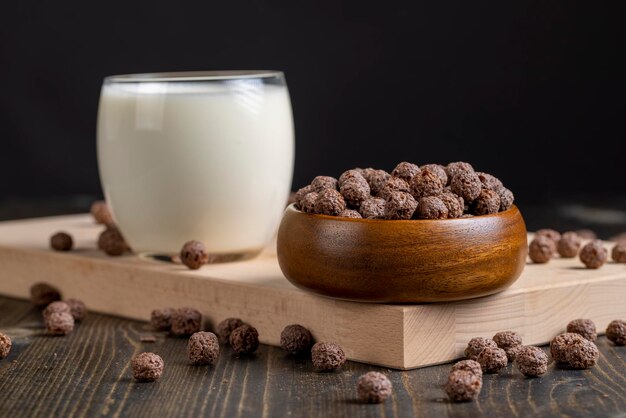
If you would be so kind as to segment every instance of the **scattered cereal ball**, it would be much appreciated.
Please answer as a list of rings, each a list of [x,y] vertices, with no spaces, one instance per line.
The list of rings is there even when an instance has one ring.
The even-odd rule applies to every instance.
[[[483,373],[481,365],[477,361],[473,360],[462,360],[452,365],[451,372],[458,371],[456,370],[468,371],[482,377]]]
[[[86,318],[88,311],[85,303],[80,300],[74,299],[69,299],[64,302],[70,307],[70,312],[76,322],[80,322]]]
[[[565,232],[558,241],[557,246],[557,250],[560,256],[566,258],[572,258],[577,256],[581,245],[581,239],[576,232]]]
[[[489,189],[493,191],[497,191],[503,187],[503,183],[496,177],[490,174],[482,172],[475,172],[483,185],[483,187]]]
[[[110,225],[114,224],[114,220],[106,202],[104,201],[95,201],[91,206],[90,210],[91,214],[96,222],[96,223],[106,225]]]
[[[511,208],[513,204],[514,200],[514,196],[510,189],[503,187],[497,190],[500,200],[500,211],[505,211]]]
[[[543,350],[537,347],[531,346],[523,346],[518,351],[515,360],[515,364],[519,371],[525,376],[534,377],[541,376],[547,372],[548,359],[547,356]]]
[[[459,218],[463,215],[464,207],[464,203],[463,199],[459,196],[450,192],[445,192],[437,196],[444,204],[448,211],[448,218]]]
[[[447,207],[444,203],[439,197],[433,196],[428,196],[419,199],[417,209],[415,213],[416,218],[423,219],[444,219],[448,218],[449,213]]]
[[[12,346],[12,342],[10,337],[7,335],[0,332],[0,359],[6,358],[9,354]]]
[[[581,335],[574,333],[564,333],[555,337],[550,343],[550,353],[554,361],[558,364],[567,364],[566,354],[565,354],[571,344],[576,341],[585,339]]]
[[[399,177],[395,177],[391,176],[393,177],[389,177],[378,194],[378,197],[385,199],[391,192],[398,191],[409,193],[410,191],[410,187],[408,183]]]
[[[205,246],[201,241],[192,240],[185,243],[182,248],[180,252],[180,258],[182,263],[190,269],[194,270],[198,269],[208,262],[209,258],[209,254],[208,254]]]
[[[500,198],[497,192],[490,189],[482,189],[480,193],[477,197],[472,204],[472,210],[475,215],[482,215],[493,214],[499,212],[500,208]]]
[[[427,169],[423,169],[413,177],[410,183],[411,193],[416,199],[427,196],[435,196],[441,194],[443,191],[444,185],[441,181],[440,177],[434,172]]]
[[[554,242],[555,244],[560,240],[561,236],[561,234],[557,231],[553,229],[545,228],[543,229],[537,230],[535,236],[544,236],[548,238]]]
[[[318,193],[316,192],[311,192],[307,194],[300,200],[300,202],[299,207],[301,211],[312,214],[316,213],[315,208],[315,203],[318,197]]]
[[[373,170],[366,176],[366,180],[368,181],[372,195],[378,195],[384,186],[391,176],[390,174],[383,170]]]
[[[319,342],[314,344],[311,350],[312,362],[314,367],[317,372],[327,372],[336,370],[342,367],[346,361],[346,357],[344,352],[338,344],[330,342]]]
[[[474,172],[472,165],[466,162],[450,162],[445,169],[449,179],[451,180],[455,175],[464,172]]]
[[[201,332],[203,331],[192,334],[188,342],[187,351],[190,362],[194,365],[215,365],[218,359],[220,351],[219,342],[217,336],[211,332]]]
[[[301,325],[293,324],[285,327],[281,333],[280,342],[282,349],[293,355],[299,354],[305,352],[309,352],[313,343],[313,337],[310,331]]]
[[[341,174],[338,180],[337,186],[340,188],[346,181],[354,178],[361,179],[365,179],[364,174],[360,171],[356,169],[350,169],[352,170],[348,170]]]
[[[417,202],[411,194],[403,192],[391,192],[386,199],[385,208],[385,219],[396,220],[406,220],[411,219],[417,207]]]
[[[370,196],[370,188],[368,182],[362,177],[355,177],[347,180],[341,185],[340,192],[346,202],[354,207],[359,207],[362,202]]]
[[[362,202],[359,210],[363,218],[370,219],[384,219],[385,215],[385,207],[386,203],[385,199],[377,197],[370,197]]]
[[[482,369],[484,373],[496,373],[507,366],[508,362],[508,358],[506,353],[503,349],[487,347],[480,352],[476,358],[476,361],[480,364]]]
[[[54,312],[44,317],[44,322],[48,333],[55,335],[67,335],[73,331],[75,322],[70,312]]]
[[[427,164],[422,166],[421,165],[421,170],[427,170],[436,174],[439,178],[443,186],[446,186],[448,183],[448,176],[446,172],[445,167],[439,164]]]
[[[495,334],[493,340],[499,348],[503,349],[506,352],[508,360],[512,362],[514,360],[518,350],[522,345],[522,338],[517,332],[513,331],[503,331]]]
[[[420,168],[416,165],[408,162],[400,162],[394,169],[391,174],[392,176],[403,179],[408,185],[414,176],[420,172]]]
[[[337,216],[342,217],[358,219],[362,218],[361,214],[358,211],[350,209],[346,209],[344,210]]]
[[[58,232],[51,236],[50,241],[50,246],[53,250],[58,251],[70,251],[73,246],[73,240],[71,236],[67,233],[63,232]]]
[[[476,173],[468,171],[460,171],[451,178],[450,186],[452,192],[462,197],[465,202],[471,202],[480,195],[482,188],[482,184]]]
[[[319,193],[326,189],[337,190],[337,181],[335,178],[328,176],[316,176],[311,183],[312,190]]]
[[[319,193],[314,206],[315,213],[320,214],[335,216],[342,212],[346,208],[346,204],[344,199],[342,195],[337,190],[331,189],[325,189]]]
[[[65,302],[61,301],[57,301],[50,303],[43,311],[43,315],[44,317],[48,316],[53,313],[59,313],[63,312],[71,314],[71,310],[69,305]]]
[[[245,324],[231,331],[229,339],[230,344],[234,352],[238,354],[250,354],[255,352],[259,346],[258,331],[253,327]]]
[[[493,340],[487,338],[479,337],[475,337],[470,340],[465,350],[464,349],[464,354],[468,359],[475,360],[481,352],[486,348],[498,348],[496,344]]]
[[[102,232],[99,237],[98,242],[98,248],[105,252],[108,256],[120,256],[128,250],[128,246],[125,241],[119,229],[115,228],[109,228]]]
[[[186,336],[202,330],[202,315],[198,310],[188,307],[185,307],[174,310],[171,316],[171,331],[173,335],[180,336]]]
[[[371,371],[360,376],[357,385],[357,391],[359,400],[366,403],[383,403],[392,393],[392,384],[386,375],[375,371]]]
[[[611,255],[613,260],[618,263],[626,263],[626,241],[623,241],[618,243],[613,247]]]
[[[34,305],[39,308],[44,308],[51,303],[55,301],[61,300],[61,295],[58,289],[45,283],[36,283],[30,288],[31,300]]]
[[[175,309],[167,307],[169,308],[156,309],[151,312],[150,323],[153,329],[159,331],[169,331],[171,328],[171,319]]]
[[[580,259],[587,268],[596,269],[604,265],[608,258],[608,252],[601,240],[593,240],[585,245],[581,250],[579,256]]]
[[[294,201],[295,199],[295,207],[300,210],[301,210],[301,202],[304,197],[305,196],[310,193],[313,192],[312,187],[311,188],[310,184],[299,189],[298,190],[295,194]]]
[[[607,326],[606,333],[607,338],[615,344],[615,345],[622,346],[626,345],[626,321],[620,320],[614,320]]]
[[[162,375],[164,367],[164,363],[162,358],[156,354],[149,352],[143,352],[134,357],[131,361],[131,366],[134,378],[139,381],[146,382],[150,382],[158,380]]]
[[[568,348],[565,353],[567,364],[571,367],[577,369],[585,369],[595,365],[599,357],[599,352],[597,346],[592,342],[585,339],[581,339],[573,342]]]
[[[545,263],[549,261],[553,256],[555,251],[556,246],[554,241],[545,236],[537,235],[531,242],[529,246],[529,252],[528,254],[531,260],[535,263]]]
[[[229,342],[230,335],[234,329],[235,329],[245,324],[241,319],[237,318],[227,318],[219,323],[216,328],[216,332],[219,339],[221,343],[225,344]]]
[[[597,239],[597,236],[595,232],[589,229],[580,229],[576,231],[575,231],[580,238],[583,239],[590,240]]]
[[[580,334],[584,338],[590,341],[595,342],[597,339],[596,327],[594,322],[589,319],[576,319],[569,322],[566,329],[567,333],[573,333]]]
[[[477,398],[482,388],[482,377],[469,371],[461,370],[455,370],[450,373],[445,387],[445,391],[451,401],[460,402],[471,401]]]

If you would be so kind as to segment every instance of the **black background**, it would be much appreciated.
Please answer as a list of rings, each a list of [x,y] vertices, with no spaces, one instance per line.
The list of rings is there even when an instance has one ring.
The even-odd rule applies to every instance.
[[[92,195],[100,194],[95,151],[95,126],[101,78],[109,74],[180,70],[241,69],[276,69],[285,71],[291,94],[296,128],[297,151],[294,188],[304,185],[316,174],[337,175],[354,166],[372,166],[391,170],[401,159],[420,163],[464,160],[503,179],[520,200],[530,202],[553,196],[595,191],[605,195],[626,194],[625,119],[624,14],[620,2],[524,1],[505,2],[341,2],[259,1],[193,2],[91,2],[72,0],[60,2],[5,2],[0,13],[0,197]]]

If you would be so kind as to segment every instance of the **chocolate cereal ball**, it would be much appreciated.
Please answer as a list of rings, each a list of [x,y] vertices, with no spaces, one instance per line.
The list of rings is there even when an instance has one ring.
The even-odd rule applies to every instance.
[[[85,303],[80,300],[75,299],[71,298],[73,299],[68,299],[64,302],[70,307],[70,312],[76,322],[79,322],[85,319],[88,313],[87,307],[86,307]]]
[[[237,318],[227,318],[219,323],[216,328],[216,332],[219,339],[222,344],[225,344],[229,342],[230,335],[232,331],[241,326],[245,324],[241,319]]]
[[[362,202],[370,196],[370,189],[369,185],[365,179],[361,176],[362,177],[354,177],[347,180],[343,183],[340,189],[340,192],[344,199],[346,203],[354,207],[359,207]]]
[[[385,208],[385,219],[396,220],[406,220],[411,219],[418,205],[415,199],[411,194],[403,192],[391,192],[386,199]]]
[[[204,244],[201,241],[192,240],[185,243],[182,248],[180,252],[180,258],[182,263],[190,269],[195,270],[200,268],[209,261],[209,255]]]
[[[463,370],[454,370],[449,375],[445,387],[445,391],[452,402],[462,402],[471,401],[477,398],[482,388],[482,377],[469,371]]]
[[[346,203],[341,193],[336,190],[332,189],[325,189],[319,193],[314,206],[315,213],[320,214],[335,216],[339,215],[346,207]]]
[[[368,181],[372,195],[378,195],[381,191],[384,186],[391,176],[390,174],[383,170],[373,170],[366,176],[366,180]]]
[[[483,215],[493,214],[499,212],[500,208],[500,198],[497,192],[490,189],[482,189],[480,193],[476,199],[472,203],[472,210],[473,214],[478,216]]]
[[[151,312],[150,323],[153,329],[159,331],[169,331],[171,328],[171,318],[175,310],[174,308],[168,308],[155,309]]]
[[[446,186],[448,183],[448,176],[446,172],[445,167],[439,164],[427,164],[422,166],[421,165],[421,170],[427,170],[436,174],[439,178],[443,186]]]
[[[505,211],[511,208],[513,204],[514,200],[514,196],[510,189],[505,188],[507,187],[503,187],[499,189],[498,188],[497,192],[500,198],[500,211]]]
[[[53,313],[59,313],[63,312],[71,314],[71,310],[69,305],[65,302],[61,301],[57,301],[50,303],[43,311],[43,315],[44,317],[48,316]]]
[[[344,210],[337,216],[342,217],[358,219],[362,218],[361,214],[358,211],[350,209],[346,209]]]
[[[540,235],[536,235],[529,245],[529,252],[528,254],[531,260],[535,263],[545,263],[549,261],[553,256],[555,252],[556,246],[555,242],[549,238],[545,236]]]
[[[303,197],[300,201],[299,205],[299,209],[303,212],[312,214],[316,213],[315,208],[315,203],[318,197],[318,192],[310,192]]]
[[[299,189],[295,194],[294,201],[295,199],[295,207],[300,210],[301,210],[301,202],[304,197],[305,196],[313,191],[312,186],[311,188],[310,184]]]
[[[623,241],[618,243],[613,247],[611,255],[613,260],[614,261],[618,263],[626,263],[626,241]]]
[[[110,225],[115,224],[111,213],[105,201],[95,201],[91,206],[90,210],[91,214],[96,222],[96,223],[106,225]]]
[[[237,354],[251,354],[255,352],[259,346],[258,331],[253,327],[245,324],[231,331],[229,339],[230,344],[233,350]]]
[[[162,358],[156,354],[149,352],[143,352],[134,357],[131,361],[131,366],[133,373],[133,377],[137,380],[143,382],[150,382],[158,380],[162,375],[164,367],[164,363]]]
[[[389,177],[378,194],[378,197],[386,199],[391,192],[398,191],[403,192],[410,193],[410,187],[408,183],[402,179],[398,177],[392,177]]]
[[[359,401],[366,403],[383,403],[392,393],[392,384],[386,375],[375,371],[371,371],[360,376],[357,385],[357,390]]]
[[[338,181],[334,178],[329,176],[316,176],[311,183],[312,190],[319,193],[326,189],[337,190],[337,185]]]
[[[171,333],[176,336],[187,336],[202,330],[202,315],[198,310],[188,307],[184,307],[174,310],[171,316]]]
[[[608,251],[604,246],[601,240],[593,240],[585,245],[581,250],[579,254],[580,259],[586,267],[592,269],[596,269],[600,267],[605,264],[608,258]]]
[[[34,305],[39,308],[42,309],[49,305],[51,303],[55,301],[61,300],[61,295],[58,289],[52,286],[45,283],[36,283],[30,288],[31,300]]]
[[[580,229],[575,231],[580,238],[582,239],[586,239],[590,240],[597,239],[597,236],[595,232],[589,229]]]
[[[338,344],[330,342],[319,342],[314,344],[311,350],[312,361],[315,371],[320,372],[329,372],[341,368],[346,361],[346,356],[342,349]]]
[[[589,319],[576,319],[569,322],[566,329],[567,333],[575,333],[579,334],[584,338],[590,341],[595,342],[597,339],[596,327],[594,322]]]
[[[585,339],[573,341],[565,353],[567,364],[574,369],[585,369],[594,366],[599,358],[599,352],[597,346],[592,342]]]
[[[545,228],[544,229],[537,230],[535,235],[538,236],[544,236],[548,238],[554,242],[555,244],[560,240],[561,236],[561,234],[557,231],[553,229]]]
[[[194,365],[212,365],[216,364],[219,357],[220,350],[218,338],[214,333],[208,332],[197,332],[192,334],[188,342],[187,351],[190,362]]]
[[[480,364],[482,369],[484,373],[496,373],[507,366],[508,362],[508,358],[506,353],[503,349],[487,347],[478,354],[476,361]]]
[[[620,320],[614,320],[607,326],[606,331],[606,335],[608,339],[618,346],[622,346],[626,345],[626,321]]]
[[[337,185],[340,189],[344,182],[348,180],[355,178],[360,179],[366,179],[363,174],[362,170],[353,169],[345,171],[341,174],[338,180]]]
[[[579,334],[573,333],[564,333],[555,337],[550,343],[550,353],[554,361],[558,364],[567,364],[566,352],[572,344],[576,341],[585,339]]]
[[[449,179],[451,180],[456,174],[463,172],[474,172],[474,169],[470,163],[464,162],[458,161],[460,162],[452,162],[447,165],[445,169]]]
[[[433,196],[428,196],[419,199],[417,209],[415,213],[415,217],[421,219],[444,219],[448,218],[449,213],[447,207],[444,203],[439,197]]]
[[[582,240],[581,239],[576,232],[565,232],[558,241],[557,246],[557,250],[560,256],[564,258],[572,258],[577,256],[580,248]]]
[[[531,346],[525,346],[518,349],[515,361],[515,365],[522,374],[529,377],[535,377],[543,375],[547,372],[548,359],[547,356],[543,350],[537,347]]]
[[[10,337],[7,335],[0,332],[0,359],[6,358],[9,354],[12,346],[12,342]]]
[[[110,256],[120,256],[128,250],[128,246],[118,228],[108,228],[99,235],[98,242],[98,248]]]
[[[362,217],[368,219],[384,219],[385,215],[385,207],[386,203],[385,199],[377,197],[370,197],[362,202],[359,210]]]
[[[467,346],[464,351],[464,355],[469,359],[476,360],[479,354],[486,348],[491,348],[495,349],[498,348],[496,344],[493,340],[487,338],[481,337],[474,337],[469,341]]]
[[[445,184],[441,182],[440,177],[434,172],[427,169],[423,169],[413,177],[410,183],[411,190],[411,194],[417,199],[428,196],[435,196],[442,193]]]
[[[464,203],[463,199],[459,196],[450,192],[445,192],[437,196],[445,205],[448,211],[448,218],[459,218],[463,215],[464,207]]]
[[[285,327],[281,333],[280,342],[281,348],[292,355],[300,354],[306,352],[308,353],[313,343],[313,337],[310,331],[306,328],[297,324],[293,324]]]
[[[47,330],[49,334],[56,335],[67,335],[73,331],[75,322],[70,312],[54,312],[44,317],[44,322]]]
[[[522,338],[517,332],[513,331],[503,331],[495,334],[493,340],[499,348],[503,349],[506,353],[509,361],[513,361],[514,360],[518,350],[522,345]]]
[[[482,377],[483,373],[481,365],[477,361],[473,360],[462,360],[452,365],[451,372],[459,370],[468,371]]]
[[[408,162],[400,162],[394,169],[391,174],[393,176],[402,179],[408,183],[410,183],[412,178],[420,172],[420,168],[416,165]]]
[[[497,191],[503,187],[503,183],[499,179],[492,175],[487,173],[481,172],[475,172],[483,185],[483,187],[489,189],[493,191]]]
[[[51,236],[50,241],[50,246],[53,250],[58,251],[63,251],[63,252],[72,250],[73,244],[73,239],[68,233],[64,232],[58,232]]]
[[[474,171],[460,171],[451,178],[450,186],[452,192],[462,197],[465,202],[471,202],[480,195],[482,188],[482,183]]]

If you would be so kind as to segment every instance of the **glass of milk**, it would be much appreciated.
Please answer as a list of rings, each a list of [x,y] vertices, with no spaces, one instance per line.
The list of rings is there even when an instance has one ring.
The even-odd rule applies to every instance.
[[[177,254],[185,242],[193,239],[202,241],[216,260],[244,259],[256,254],[273,239],[290,192],[294,158],[294,131],[290,98],[283,73],[276,71],[226,71],[122,75],[105,78],[100,97],[97,133],[98,164],[103,190],[116,222],[134,252],[170,255]]]

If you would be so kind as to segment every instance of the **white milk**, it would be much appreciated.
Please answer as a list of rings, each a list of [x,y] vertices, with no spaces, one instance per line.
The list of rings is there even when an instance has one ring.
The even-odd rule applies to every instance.
[[[258,251],[272,239],[277,229],[291,187],[294,153],[294,137],[292,115],[288,92],[286,86],[267,84],[258,78],[220,81],[128,82],[105,82],[101,94],[98,122],[98,161],[104,192],[119,226],[135,252],[178,253],[184,242],[194,239],[204,242],[210,252],[218,254],[250,254]]]

